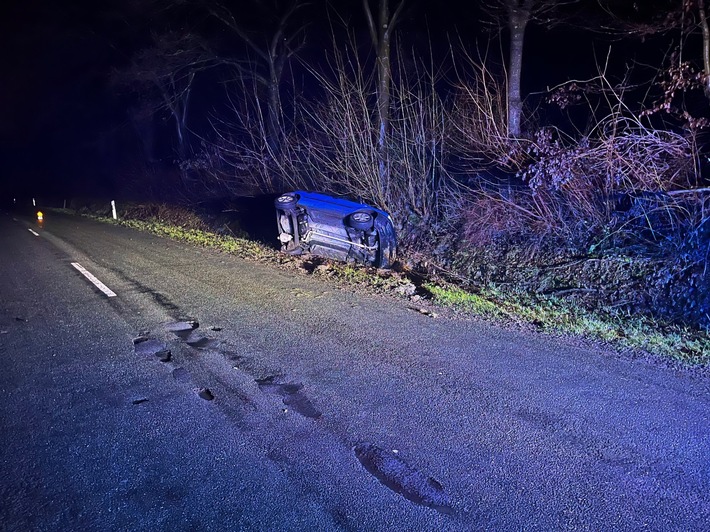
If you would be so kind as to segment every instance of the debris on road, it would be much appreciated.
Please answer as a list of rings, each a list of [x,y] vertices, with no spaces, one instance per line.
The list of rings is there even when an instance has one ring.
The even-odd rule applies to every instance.
[[[209,346],[213,343],[213,340],[201,333],[196,331],[194,331],[185,338],[185,342],[190,346],[196,348],[205,348]]]
[[[199,327],[199,323],[195,320],[184,320],[186,321],[181,321],[169,323],[165,327],[168,332],[172,332],[179,335],[179,333],[188,333]]]
[[[135,354],[142,356],[155,356],[164,362],[169,361],[171,357],[171,351],[164,343],[156,339],[143,336],[139,336],[133,340]]]
[[[197,392],[198,396],[203,399],[209,401],[211,401],[215,399],[215,397],[211,390],[207,388],[200,388]]]
[[[432,318],[437,318],[438,314],[435,312],[428,309],[424,307],[407,307],[411,310],[415,311]]]

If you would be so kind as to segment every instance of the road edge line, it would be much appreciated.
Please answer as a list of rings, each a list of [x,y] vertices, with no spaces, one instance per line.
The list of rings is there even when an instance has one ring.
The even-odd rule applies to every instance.
[[[76,262],[72,262],[71,265],[81,273],[100,290],[108,297],[115,297],[118,296],[97,278],[87,270],[80,264]]]

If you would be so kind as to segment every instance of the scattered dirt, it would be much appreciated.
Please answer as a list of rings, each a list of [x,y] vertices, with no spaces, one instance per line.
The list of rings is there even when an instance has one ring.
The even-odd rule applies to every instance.
[[[209,346],[213,342],[210,338],[203,334],[196,331],[194,331],[185,338],[185,342],[190,346],[196,348],[204,348]]]

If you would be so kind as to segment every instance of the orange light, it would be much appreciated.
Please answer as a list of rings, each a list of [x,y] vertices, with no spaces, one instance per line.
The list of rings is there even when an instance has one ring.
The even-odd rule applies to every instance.
[[[43,213],[40,211],[37,212],[37,217],[38,221],[43,221]]]

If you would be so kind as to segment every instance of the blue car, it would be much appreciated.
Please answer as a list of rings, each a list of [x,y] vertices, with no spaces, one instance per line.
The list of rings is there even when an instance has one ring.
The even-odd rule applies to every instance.
[[[275,201],[277,223],[282,251],[296,255],[306,253],[343,261],[354,261],[381,268],[390,268],[395,260],[396,244],[396,237],[392,220],[386,212],[371,206],[319,193],[295,191],[278,196]]]

